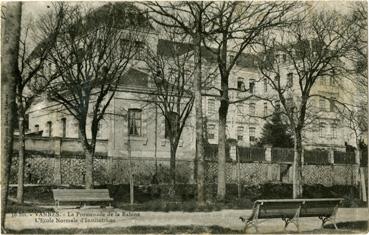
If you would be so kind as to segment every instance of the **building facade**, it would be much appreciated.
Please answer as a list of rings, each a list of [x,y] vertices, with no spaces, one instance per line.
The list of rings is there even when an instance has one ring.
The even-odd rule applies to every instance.
[[[127,149],[128,143],[131,147],[132,156],[148,158],[154,157],[169,158],[170,154],[169,141],[166,137],[166,127],[165,118],[153,103],[155,99],[155,85],[150,76],[152,72],[141,62],[139,58],[135,58],[136,62],[127,72],[108,108],[104,117],[100,124],[97,139],[107,141],[109,156],[126,157],[128,153]],[[275,109],[280,107],[277,100],[267,101],[256,97],[272,97],[276,95],[267,80],[262,77],[257,68],[256,58],[249,54],[243,54],[235,66],[230,76],[229,87],[233,89],[230,93],[231,100],[235,101],[229,108],[227,122],[227,138],[236,139],[239,146],[254,146],[260,138],[263,126]],[[331,101],[317,96],[309,100],[309,111],[312,118],[304,130],[304,146],[308,148],[332,148],[341,149],[345,147],[345,143],[356,145],[351,130],[345,126],[336,109],[334,100],[338,100],[348,103],[354,103],[358,94],[354,91],[347,92],[347,87],[354,88],[348,79],[328,77],[317,82],[311,93],[331,98]],[[74,139],[78,142],[78,123],[68,112],[59,105],[51,102],[44,98],[40,98],[39,102],[35,103],[29,112],[29,134],[35,134],[47,137],[58,137]],[[205,89],[203,100],[203,111],[206,122],[207,139],[210,144],[217,144],[218,134],[218,118],[219,100],[217,99],[218,91]],[[195,158],[195,109],[191,114],[187,121],[178,146],[177,158]],[[299,100],[298,85],[296,81],[296,73],[287,66],[282,73],[281,82],[287,84],[291,94],[289,102],[298,104]],[[159,33],[152,33],[147,41],[148,47],[153,48],[160,54],[164,54],[166,48],[179,43],[160,38]],[[217,67],[210,58],[205,57],[204,73]],[[204,86],[220,87],[220,81],[219,76],[215,76]],[[189,59],[189,69],[194,60]],[[183,47],[189,48],[188,44],[182,43]]]

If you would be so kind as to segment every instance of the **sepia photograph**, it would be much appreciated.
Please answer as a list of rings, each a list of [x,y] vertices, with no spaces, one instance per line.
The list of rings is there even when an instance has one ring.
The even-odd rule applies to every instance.
[[[1,233],[16,234],[367,234],[369,218],[368,165],[368,1],[223,1],[1,1]]]

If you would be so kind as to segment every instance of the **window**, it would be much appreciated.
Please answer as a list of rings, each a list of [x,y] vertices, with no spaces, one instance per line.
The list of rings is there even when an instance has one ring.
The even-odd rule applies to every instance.
[[[47,123],[47,136],[50,137],[52,136],[52,123],[53,122],[49,121]]]
[[[321,111],[326,111],[326,102],[324,98],[320,98],[319,101],[320,112]]]
[[[335,79],[332,75],[329,79],[330,86],[334,86],[335,84]]]
[[[215,137],[215,125],[213,124],[209,124],[208,127],[208,139],[214,139]]]
[[[281,55],[277,54],[275,56],[275,60],[278,64],[280,61],[280,56]]]
[[[275,110],[278,111],[280,110],[280,101],[278,100],[276,101],[275,102]]]
[[[287,87],[293,87],[293,73],[288,73],[287,76]]]
[[[337,123],[335,122],[334,121],[331,125],[331,130],[332,138],[336,138],[337,136],[337,131],[336,133],[337,129]]]
[[[280,78],[278,74],[276,77],[275,75],[274,82],[275,84],[278,88],[278,85]]]
[[[244,127],[242,126],[238,126],[237,129],[237,140],[239,141],[243,141],[243,139]]]
[[[62,137],[65,138],[66,136],[66,118],[62,118],[61,120],[62,124]]]
[[[293,99],[294,98],[290,97],[286,99],[286,104],[288,108],[292,108],[294,106]]]
[[[254,142],[256,140],[255,135],[255,127],[250,127],[249,130],[249,138],[250,142]]]
[[[29,130],[29,114],[26,114],[24,120],[24,129],[25,131]]]
[[[287,55],[286,54],[282,54],[284,64],[287,60]]]
[[[329,100],[330,106],[330,112],[335,112],[336,108],[335,103],[335,97],[331,97],[330,102]]]
[[[141,134],[141,126],[142,110],[138,109],[129,109],[128,112],[128,121],[129,135],[138,136],[142,135]]]
[[[37,124],[33,127],[35,128],[35,132],[38,132],[39,130],[39,125]]]
[[[165,124],[165,138],[166,138],[170,137],[170,133],[172,133],[174,138],[177,134],[177,133],[179,126],[179,122],[178,124],[179,119],[179,115],[175,112],[169,112],[166,119]]]
[[[268,115],[268,111],[267,102],[264,102],[264,116],[267,116]]]
[[[239,116],[243,116],[244,109],[244,105],[242,104],[237,104],[236,109],[237,107],[237,113]]]
[[[324,122],[320,122],[319,125],[319,137],[324,137],[326,124]]]
[[[323,85],[326,85],[326,79],[325,78],[321,78],[320,82],[322,86]]]
[[[208,114],[211,115],[215,113],[215,99],[208,99]]]
[[[74,124],[74,130],[76,134],[76,136],[77,134],[79,139],[81,136],[81,134],[79,130],[79,124],[78,120],[75,120],[73,126]]]
[[[251,115],[255,115],[255,103],[250,103],[249,106],[249,114]]]
[[[254,79],[250,79],[249,86],[250,93],[253,94],[255,93],[255,80]]]
[[[136,53],[135,58],[139,59],[142,58],[144,50],[144,43],[139,41],[135,41],[135,47]]]
[[[237,82],[237,89],[240,91],[245,91],[245,86],[244,81],[242,77],[238,77]]]
[[[268,88],[268,85],[266,77],[264,80],[264,92],[267,92]]]
[[[100,122],[98,123],[97,132],[97,137],[101,137],[102,131],[102,123]]]

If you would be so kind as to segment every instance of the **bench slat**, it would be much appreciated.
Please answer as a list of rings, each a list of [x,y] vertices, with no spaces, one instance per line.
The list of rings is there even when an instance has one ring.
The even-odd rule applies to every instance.
[[[299,215],[301,217],[309,217],[324,216],[328,217],[332,215],[335,211],[335,207],[337,207],[343,199],[341,198],[323,198],[321,199],[275,199],[259,200],[255,201],[254,206],[259,205],[258,218],[291,218],[295,216],[298,208],[301,207]],[[255,215],[253,214],[250,218]]]
[[[90,202],[95,201],[93,202],[104,201],[113,201],[113,198],[110,197],[108,189],[56,189],[51,190],[53,191],[54,200],[60,202],[84,202],[82,201]]]

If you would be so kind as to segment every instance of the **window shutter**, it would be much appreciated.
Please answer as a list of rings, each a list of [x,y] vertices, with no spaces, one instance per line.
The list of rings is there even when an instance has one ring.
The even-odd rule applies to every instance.
[[[142,110],[142,134],[143,137],[147,137],[147,119],[148,119],[147,117],[148,115],[146,111]]]
[[[163,116],[161,116],[158,121],[159,123],[158,122],[159,126],[158,124],[159,132],[160,132],[159,136],[161,139],[165,139],[165,117]]]
[[[120,123],[121,128],[123,128],[122,132],[123,134],[123,138],[127,138],[128,130],[128,112],[126,111],[125,110],[122,117],[118,116],[116,120],[118,120],[119,125]]]

